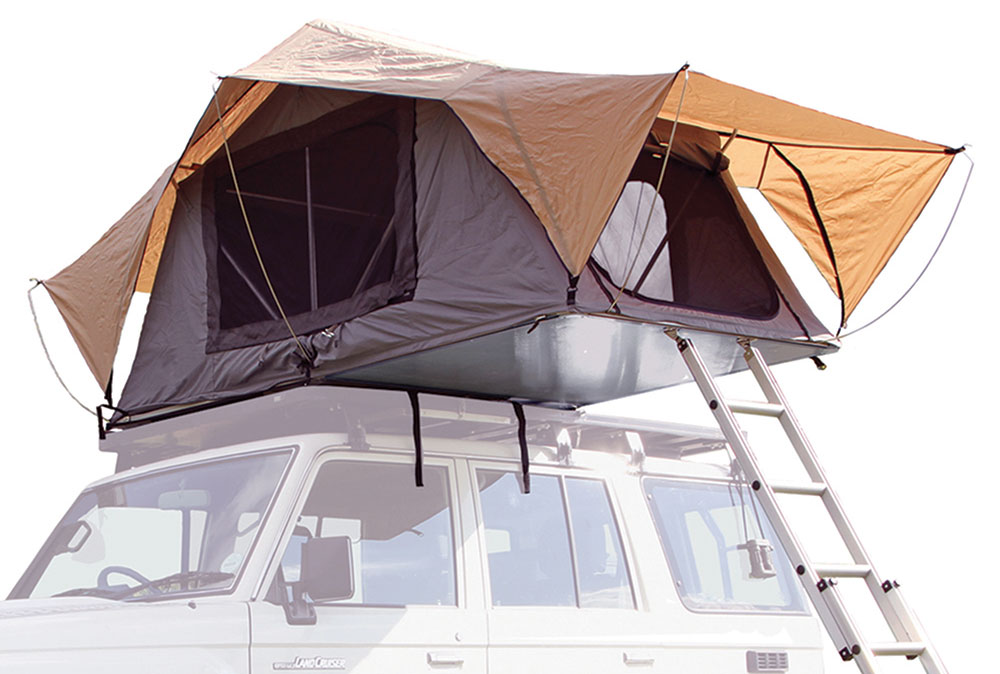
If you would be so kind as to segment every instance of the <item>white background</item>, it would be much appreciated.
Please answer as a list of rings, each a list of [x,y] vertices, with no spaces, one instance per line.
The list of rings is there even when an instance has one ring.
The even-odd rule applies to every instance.
[[[0,269],[3,327],[3,441],[0,456],[0,595],[11,588],[55,522],[86,483],[113,470],[113,457],[97,453],[96,423],[63,393],[43,358],[25,298],[29,276],[49,277],[71,262],[119,218],[178,155],[210,97],[215,73],[224,74],[250,63],[313,17],[342,21],[441,45],[510,65],[552,70],[637,73],[673,71],[686,62],[708,75],[875,126],[954,146],[968,143],[978,164],[953,230],[924,279],[897,309],[873,327],[847,339],[822,373],[807,361],[777,367],[777,374],[818,450],[832,481],[882,574],[899,579],[952,672],[997,671],[994,656],[998,525],[997,350],[998,266],[996,68],[996,20],[970,2],[905,3],[891,8],[879,3],[716,3],[675,7],[665,2],[546,3],[532,2],[291,3],[223,2],[123,3],[23,3],[4,9],[0,30],[3,76],[0,210],[4,227]],[[904,290],[938,241],[969,163],[960,156],[944,189],[855,317],[854,328],[874,316]],[[91,406],[102,398],[42,290],[33,294],[54,358],[71,388]],[[689,421],[707,420],[699,404],[680,403],[674,393],[619,405],[617,409],[641,415],[661,406]],[[824,319],[837,314],[821,286],[813,296]],[[132,316],[123,352],[129,355],[140,316]],[[815,272],[807,266],[795,272],[815,288]],[[832,671],[854,672],[854,666],[834,663]],[[127,356],[117,369],[120,378],[127,372]]]

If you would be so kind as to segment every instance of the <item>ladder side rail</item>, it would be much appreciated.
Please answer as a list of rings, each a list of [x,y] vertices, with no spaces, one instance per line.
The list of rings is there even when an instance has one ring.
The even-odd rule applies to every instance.
[[[906,610],[898,610],[897,602],[891,601],[875,568],[859,537],[847,517],[846,512],[829,483],[812,446],[790,408],[781,389],[758,349],[747,343],[745,356],[749,367],[768,401],[782,406],[784,411],[779,420],[811,479],[827,486],[821,497],[835,526],[839,532],[855,563],[866,565],[872,570],[864,579],[884,616],[895,638],[900,641],[918,640],[919,629]]]
[[[919,642],[925,646],[919,657],[926,670],[932,674],[944,674],[946,670],[914,613],[908,606],[894,581],[881,580],[840,502],[825,476],[810,442],[803,432],[775,378],[758,349],[746,343],[746,360],[768,402],[781,405],[785,412],[778,418],[812,480],[827,485],[821,498],[856,563],[866,565],[872,571],[863,578],[893,634],[898,642]]]
[[[783,406],[784,412],[778,419],[790,440],[809,476],[812,481],[824,484],[826,488],[821,496],[855,563],[868,565],[874,570],[870,559],[854,529],[851,525],[839,500],[833,492],[812,446],[790,408],[785,397],[772,373],[765,363],[758,349],[748,344],[746,354],[748,365],[768,401]],[[875,587],[879,587],[878,579],[873,572],[872,576]]]
[[[684,360],[728,441],[741,467],[751,482],[760,503],[800,579],[806,593],[842,656],[846,659],[853,659],[864,674],[878,674],[873,655],[864,641],[836,591],[836,587],[818,576],[809,561],[803,547],[795,537],[783,515],[774,493],[768,485],[733,413],[726,404],[711,375],[690,340],[678,337],[677,344]]]

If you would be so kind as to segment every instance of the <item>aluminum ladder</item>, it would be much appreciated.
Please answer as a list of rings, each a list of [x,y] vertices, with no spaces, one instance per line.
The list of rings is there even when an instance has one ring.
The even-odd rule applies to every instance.
[[[946,674],[946,669],[926,637],[922,628],[904,601],[897,582],[880,579],[847,518],[840,503],[827,481],[810,444],[789,407],[768,365],[749,339],[737,339],[744,350],[744,357],[767,402],[725,400],[690,338],[680,335],[677,329],[669,328],[665,332],[675,340],[682,357],[715,417],[748,481],[801,581],[804,589],[844,661],[853,660],[864,674],[878,674],[877,658],[881,656],[903,656],[921,663],[927,674]],[[792,531],[775,494],[791,494],[821,498],[852,559],[850,564],[812,563]],[[737,413],[778,419],[811,480],[802,484],[775,484],[765,480],[757,460],[736,418]],[[837,590],[838,579],[863,579],[887,623],[894,640],[886,643],[870,643],[862,637]]]

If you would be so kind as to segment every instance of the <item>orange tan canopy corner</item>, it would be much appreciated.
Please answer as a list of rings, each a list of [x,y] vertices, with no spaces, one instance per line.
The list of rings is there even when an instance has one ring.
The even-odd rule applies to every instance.
[[[162,203],[166,188],[176,166],[171,165],[129,211],[106,232],[92,247],[73,263],[43,283],[67,325],[90,370],[103,389],[107,388],[122,330],[144,259],[150,257],[147,252],[150,227],[157,204]]]
[[[739,187],[758,188],[787,224],[842,302],[841,327],[862,299],[923,209],[953,160],[956,150],[838,118],[692,72],[679,120],[714,131],[731,140],[726,150],[730,171]],[[678,105],[679,87],[671,93],[659,116],[672,119]]]
[[[45,283],[100,385],[106,388],[131,293],[152,288],[179,186],[219,152],[224,140],[254,121],[254,113],[284,85],[443,101],[459,118],[487,158],[506,176],[529,204],[570,275],[578,276],[584,268],[656,119],[675,120],[682,89],[675,74],[636,76],[565,74],[511,69],[392,37],[318,21],[311,22],[252,65],[223,80],[179,160],[111,230],[78,260]],[[954,157],[948,148],[881,131],[772,98],[695,73],[690,73],[679,121],[732,139],[724,148],[736,184],[759,188],[792,230],[842,301],[842,324],[871,285],[928,200]]]

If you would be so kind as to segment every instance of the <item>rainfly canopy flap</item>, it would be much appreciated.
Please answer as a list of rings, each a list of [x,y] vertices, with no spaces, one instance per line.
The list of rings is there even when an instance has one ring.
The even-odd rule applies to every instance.
[[[728,138],[736,130],[736,137],[726,150],[732,175],[739,186],[758,188],[793,232],[842,303],[842,323],[856,308],[928,201],[953,159],[954,151],[943,145],[918,140],[829,115],[692,72],[680,116],[682,122],[713,130]],[[670,93],[660,112],[660,118],[674,118],[680,92]]]
[[[43,283],[61,314],[92,373],[103,389],[107,387],[125,318],[134,292],[153,214],[165,191],[174,168],[169,166],[147,193],[86,252],[73,263]]]

